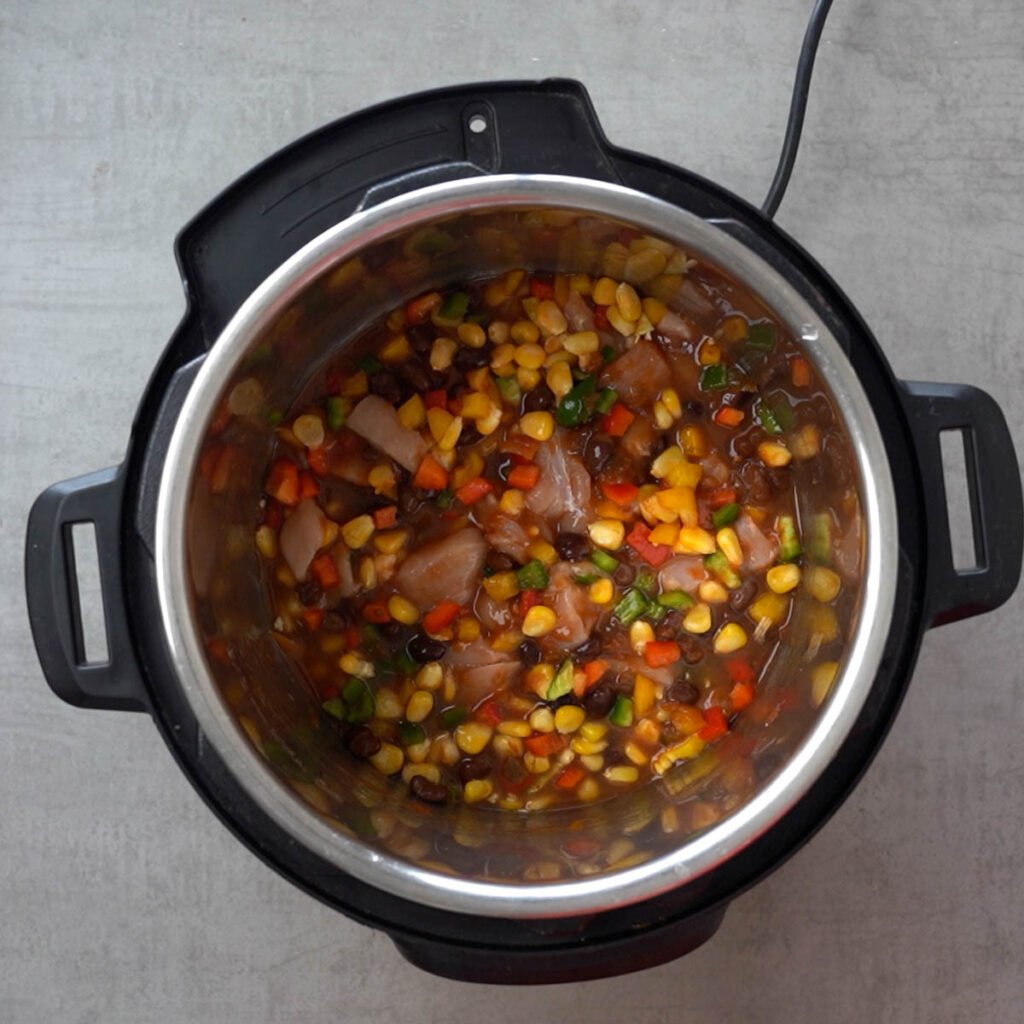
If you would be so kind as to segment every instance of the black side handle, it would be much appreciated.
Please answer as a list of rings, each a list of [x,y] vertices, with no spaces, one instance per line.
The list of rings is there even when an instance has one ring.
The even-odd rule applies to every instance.
[[[148,702],[133,652],[123,598],[120,558],[122,501],[125,475],[119,466],[56,484],[42,493],[33,504],[28,521],[25,570],[29,618],[35,646],[48,684],[59,697],[76,706],[99,709],[148,710]],[[95,528],[109,661],[89,664],[85,657],[71,526],[91,522]]]
[[[931,626],[940,625],[993,610],[1011,598],[1020,578],[1024,548],[1024,505],[1020,473],[1012,439],[1002,409],[988,393],[969,385],[914,382],[902,382],[905,408],[912,432],[924,487],[928,521],[927,600]],[[940,442],[940,433],[947,430],[963,431],[967,477],[978,565],[973,569],[956,570],[953,561]]]
[[[563,174],[618,181],[609,149],[584,86],[572,80],[478,83],[417,94],[378,105],[333,122],[282,149],[231,185],[182,230],[175,247],[179,265],[209,345],[255,287],[306,243],[358,210],[371,191],[375,203],[387,194],[388,183],[407,176],[406,188],[470,174],[527,173]]]

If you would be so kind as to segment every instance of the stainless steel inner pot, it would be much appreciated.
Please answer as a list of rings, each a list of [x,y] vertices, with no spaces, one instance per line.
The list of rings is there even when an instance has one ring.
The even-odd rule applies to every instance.
[[[530,918],[585,914],[641,901],[708,873],[773,825],[801,798],[833,758],[858,716],[877,672],[893,609],[897,541],[895,502],[885,448],[864,390],[833,336],[805,299],[769,264],[720,227],[643,193],[596,181],[558,176],[511,175],[466,179],[413,191],[358,213],[316,238],[272,274],[246,301],[213,346],[188,395],[169,446],[158,498],[156,560],[163,625],[177,673],[204,737],[261,808],[300,843],[343,871],[399,896],[438,908],[493,917]],[[284,735],[299,763],[314,709],[313,695],[273,639],[261,561],[251,541],[273,431],[253,418],[226,494],[215,499],[205,492],[196,472],[203,439],[221,403],[230,399],[243,422],[255,406],[288,409],[338,347],[391,307],[430,288],[523,266],[548,271],[600,272],[604,242],[625,225],[672,243],[696,259],[708,261],[754,292],[802,343],[842,415],[856,460],[864,532],[859,604],[838,677],[817,714],[789,722],[783,714],[755,738],[784,754],[780,768],[719,820],[690,836],[645,828],[667,809],[693,798],[721,763],[700,774],[685,766],[640,790],[580,810],[521,814],[482,807],[411,808],[403,786],[379,778],[369,766],[318,748],[319,772],[306,778],[272,763]],[[432,855],[432,840],[442,835],[457,840],[468,855],[495,834],[520,847],[554,850],[565,837],[589,836],[605,844],[634,836],[628,855],[606,870],[586,873],[579,864],[550,869],[550,857],[515,882],[494,879],[480,868],[455,873]],[[208,655],[202,632],[214,622],[233,639],[234,658],[228,667]],[[807,670],[796,648],[777,659],[762,685],[769,687]],[[370,830],[335,816],[332,796],[343,792],[365,809]],[[696,300],[683,276],[666,284],[665,301],[676,309]]]

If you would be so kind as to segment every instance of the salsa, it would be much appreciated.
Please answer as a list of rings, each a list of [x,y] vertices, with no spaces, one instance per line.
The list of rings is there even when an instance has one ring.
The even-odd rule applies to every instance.
[[[827,393],[793,337],[714,269],[689,261],[681,268],[718,299],[683,314],[623,277],[532,273],[522,269],[417,296],[381,319],[330,363],[292,410],[266,414],[276,437],[254,535],[273,609],[272,635],[312,690],[331,743],[400,783],[419,804],[481,804],[519,813],[596,803],[654,781],[732,741],[742,755],[740,724],[767,725],[789,705],[818,706],[835,678],[855,608],[860,555],[860,526],[852,455]],[[761,694],[762,681],[796,646],[807,688]],[[231,470],[226,445],[213,439],[199,468],[212,490]],[[725,789],[735,795],[752,792],[758,780],[750,757],[734,757]],[[656,239],[632,238],[631,259],[666,262]],[[242,380],[229,397],[228,408],[245,408],[251,381]],[[722,812],[709,805],[689,824],[699,828]]]

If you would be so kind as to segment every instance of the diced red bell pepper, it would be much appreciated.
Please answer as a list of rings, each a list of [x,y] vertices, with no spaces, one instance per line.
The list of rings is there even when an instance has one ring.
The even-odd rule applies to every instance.
[[[737,490],[733,487],[721,487],[711,492],[708,498],[709,504],[714,510],[737,501]]]
[[[315,477],[307,471],[302,471],[299,477],[299,495],[300,499],[313,498],[319,494],[320,486]]]
[[[531,277],[529,281],[529,291],[532,296],[540,300],[553,299],[555,294],[553,284],[546,282],[535,277]]]
[[[530,608],[539,603],[539,592],[534,589],[526,589],[521,592],[519,596],[518,609],[520,616],[525,617]]]
[[[498,725],[501,720],[501,715],[497,706],[497,701],[492,697],[488,697],[474,709],[473,716],[476,720],[483,722],[492,726]]]
[[[675,641],[650,641],[644,646],[643,658],[649,668],[662,668],[671,665],[680,660],[681,656],[680,646]]]
[[[639,489],[637,485],[627,482],[602,482],[598,485],[606,497],[620,506],[627,506],[637,499]]]
[[[333,559],[327,552],[315,557],[310,565],[310,572],[322,589],[327,590],[337,586],[340,582],[340,576]]]
[[[395,526],[397,519],[397,506],[391,505],[374,510],[373,515],[374,525],[376,529],[386,529]]]
[[[347,649],[355,649],[359,647],[361,642],[361,637],[358,628],[354,626],[350,626],[345,630],[343,635]]]
[[[390,621],[391,617],[385,603],[381,601],[370,602],[363,606],[362,613],[364,618],[369,622],[375,624],[384,624]]]
[[[425,614],[422,620],[422,624],[425,631],[431,634],[439,633],[451,625],[460,612],[460,605],[453,601],[443,600],[437,604]]]
[[[607,306],[596,305],[594,311],[594,320],[595,326],[598,331],[611,331],[611,326],[607,316]]]
[[[476,476],[454,492],[456,497],[463,505],[470,505],[481,499],[494,490],[493,484],[482,476]]]
[[[730,700],[733,710],[738,712],[749,706],[753,702],[754,696],[754,686],[748,682],[737,682],[730,691]]]
[[[447,408],[447,393],[443,390],[433,390],[425,393],[424,398],[424,404],[427,409],[436,408]]]
[[[538,483],[541,470],[536,464],[516,465],[508,474],[507,481],[510,486],[523,490],[530,490]]]
[[[526,462],[533,462],[539,448],[539,442],[525,435],[515,435],[506,438],[499,447],[500,452],[513,456],[513,458],[520,457]]]
[[[324,610],[316,608],[307,608],[302,611],[302,616],[307,628],[311,631],[315,631],[319,629],[322,624],[324,616]]]
[[[524,740],[524,747],[537,757],[547,757],[561,750],[565,745],[565,739],[556,732],[535,735]]]
[[[644,523],[638,520],[633,526],[626,538],[626,543],[636,551],[649,565],[656,567],[665,562],[673,554],[670,546],[651,543],[648,539],[652,530]]]
[[[811,382],[811,374],[809,364],[805,358],[801,357],[795,357],[791,363],[791,378],[793,386],[801,388],[809,386]]]
[[[435,291],[422,295],[410,300],[405,307],[405,319],[407,324],[416,325],[424,323],[432,311],[442,303],[442,295]]]
[[[620,402],[616,402],[609,411],[601,420],[600,429],[613,437],[620,437],[625,434],[636,417],[627,407]]]
[[[736,657],[729,659],[726,663],[726,668],[733,683],[753,683],[756,678],[756,675],[748,659],[743,657]]]
[[[265,491],[283,505],[292,506],[296,505],[300,499],[299,480],[299,470],[296,464],[288,460],[281,459],[276,461],[271,467],[265,487]]]
[[[717,410],[713,417],[714,421],[719,425],[731,428],[737,427],[743,422],[745,415],[743,410],[730,406],[724,406]]]
[[[572,790],[583,780],[585,773],[583,769],[578,765],[570,764],[556,777],[555,784],[556,787],[563,790]]]
[[[600,659],[596,659],[582,665],[581,670],[584,676],[586,689],[596,684],[606,672],[608,668],[607,662]]]
[[[413,479],[413,486],[427,491],[439,491],[445,489],[448,483],[448,471],[429,454],[422,459]]]
[[[325,446],[320,446],[307,451],[307,460],[310,470],[315,474],[320,477],[326,476],[329,471],[327,452]]]
[[[272,499],[269,499],[264,510],[263,519],[263,523],[273,529],[279,529],[283,521],[283,512],[281,504]]]
[[[704,711],[705,725],[697,734],[706,742],[713,742],[728,733],[728,725],[723,712],[720,707],[710,707]]]
[[[226,489],[229,482],[234,459],[232,446],[224,444],[215,444],[206,449],[200,459],[200,472],[208,484],[213,493],[223,493]]]

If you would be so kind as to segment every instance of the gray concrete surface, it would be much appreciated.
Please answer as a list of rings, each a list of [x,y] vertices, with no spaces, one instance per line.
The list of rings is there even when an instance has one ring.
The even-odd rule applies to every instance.
[[[1023,602],[928,635],[908,699],[881,755],[831,824],[776,875],[736,902],[716,940],[685,960],[625,979],[510,993],[437,981],[402,963],[385,938],[358,927],[291,888],[238,845],[192,793],[146,717],[72,710],[47,692],[28,636],[21,578],[23,531],[29,500],[50,482],[118,461],[139,393],[183,306],[170,246],[176,230],[208,198],[261,157],[324,121],[395,94],[472,79],[569,75],[585,80],[612,140],[689,166],[758,201],[771,178],[808,2],[761,0],[535,3],[199,3],[160,5],[117,0],[58,3],[11,0],[0,8],[0,899],[0,1021],[123,1024],[205,1021],[510,1020],[823,1022],[972,1022],[1020,1020],[1024,885]],[[824,36],[802,154],[779,221],[832,271],[873,326],[899,375],[980,383],[1000,400],[1024,448],[1024,15],[1009,0],[838,1]]]

